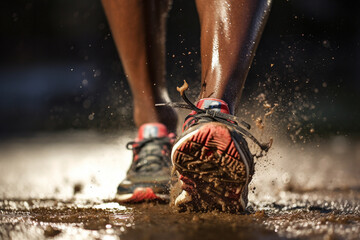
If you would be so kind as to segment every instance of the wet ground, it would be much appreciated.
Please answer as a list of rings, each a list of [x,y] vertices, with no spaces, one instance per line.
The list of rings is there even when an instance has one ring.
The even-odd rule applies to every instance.
[[[251,185],[250,202],[247,213],[239,215],[214,212],[210,213],[178,213],[167,205],[151,203],[136,205],[121,205],[111,200],[115,193],[116,186],[125,175],[126,170],[130,163],[131,153],[125,150],[125,143],[132,138],[128,133],[119,138],[104,136],[89,132],[44,134],[25,138],[17,138],[0,144],[0,239],[42,239],[46,238],[63,239],[280,239],[360,239],[360,143],[341,136],[334,137],[315,144],[299,145],[291,145],[287,142],[276,141],[267,159],[257,163],[255,177]]]

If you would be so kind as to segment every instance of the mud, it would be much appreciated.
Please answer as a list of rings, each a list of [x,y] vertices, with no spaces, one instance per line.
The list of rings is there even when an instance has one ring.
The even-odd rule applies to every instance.
[[[320,146],[316,152],[309,154],[312,147],[305,147],[302,157],[295,150],[275,145],[275,151],[271,157],[275,161],[265,164],[257,163],[257,172],[251,186],[250,201],[246,212],[242,214],[229,214],[217,212],[198,213],[190,212],[179,213],[166,204],[148,203],[133,205],[120,205],[112,200],[117,184],[123,177],[127,168],[129,154],[121,148],[130,136],[106,141],[100,137],[83,133],[79,135],[59,136],[43,136],[6,143],[0,147],[1,156],[0,183],[0,239],[163,239],[351,239],[360,239],[360,190],[359,177],[358,144],[343,145],[344,149],[329,150],[328,146],[332,146],[330,139],[324,146],[325,152]],[[339,146],[339,139],[335,138],[336,146]]]
[[[97,202],[73,200],[69,201],[60,201],[56,199],[40,199],[24,200],[16,199],[0,200],[0,220],[1,224],[0,233],[1,239],[20,239],[24,237],[34,239],[40,239],[50,237],[65,238],[126,239],[255,239],[305,238],[316,239],[357,239],[360,235],[360,192],[359,189],[325,191],[317,190],[309,192],[296,193],[283,191],[278,202],[263,202],[259,204],[250,204],[247,212],[243,214],[229,214],[217,212],[201,213],[179,213],[165,204],[147,203],[126,206],[110,201],[103,201]]]

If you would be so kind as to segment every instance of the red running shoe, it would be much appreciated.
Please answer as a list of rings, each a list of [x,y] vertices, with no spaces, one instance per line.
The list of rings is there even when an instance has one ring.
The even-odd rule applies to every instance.
[[[117,189],[116,200],[123,203],[136,203],[146,201],[152,201],[156,200],[165,201],[169,201],[170,168],[171,168],[170,151],[175,138],[175,134],[169,134],[167,129],[163,124],[157,123],[143,124],[139,129],[138,136],[136,140],[127,144],[127,148],[133,151],[133,161],[125,179],[120,183]]]
[[[186,97],[185,92],[187,86],[186,81],[184,86],[177,89],[187,104],[175,103],[158,104],[193,109],[193,110],[186,118],[183,128],[183,132],[174,146],[171,155],[174,171],[177,175],[180,183],[180,190],[175,200],[175,206],[178,206],[180,210],[203,211],[218,209],[225,212],[240,212],[245,210],[248,200],[248,186],[254,173],[254,162],[253,157],[244,138],[245,136],[249,138],[259,145],[262,150],[266,151],[270,148],[271,144],[261,144],[248,132],[243,128],[238,125],[241,124],[250,130],[250,126],[229,113],[228,105],[223,100],[209,98],[201,99],[195,107]]]

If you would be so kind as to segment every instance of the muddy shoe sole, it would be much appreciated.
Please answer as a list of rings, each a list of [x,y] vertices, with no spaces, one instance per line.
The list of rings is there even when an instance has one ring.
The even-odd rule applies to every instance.
[[[246,141],[236,142],[232,136],[231,131],[226,125],[219,123],[206,123],[185,135],[175,144],[172,153],[172,159],[175,171],[178,176],[182,190],[175,200],[175,204],[180,210],[201,211],[218,210],[226,212],[240,212],[245,210],[247,202],[247,186],[251,178],[249,171],[249,164],[244,160],[243,153],[237,150],[236,144],[246,144],[241,147],[248,151]]]

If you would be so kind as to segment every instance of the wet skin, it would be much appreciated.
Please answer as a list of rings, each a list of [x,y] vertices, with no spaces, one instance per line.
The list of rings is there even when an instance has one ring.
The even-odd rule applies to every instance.
[[[134,104],[134,119],[136,126],[151,122],[160,122],[165,123],[170,130],[174,131],[176,127],[177,117],[173,109],[165,107],[159,108],[155,108],[155,103],[170,101],[166,88],[165,77],[165,36],[166,20],[167,14],[170,8],[170,2],[166,0],[149,0],[145,1],[141,0],[102,0],[103,5],[111,28],[113,37],[125,70],[127,78],[131,88]]]
[[[197,0],[196,3],[200,18],[201,32],[201,52],[202,72],[201,77],[202,85],[200,98],[209,98],[209,97],[221,99],[228,103],[231,112],[233,113],[239,102],[244,84],[262,32],[270,9],[270,1],[256,0],[229,0],[219,1]]]
[[[167,107],[155,108],[153,104],[169,101],[165,78],[165,41],[166,17],[171,5],[171,1],[163,0],[102,0],[114,39],[130,85],[134,101],[134,119],[137,126],[149,122],[160,122],[166,124],[170,131],[175,131],[177,120],[176,112],[172,109]],[[215,0],[195,0],[200,19],[201,31],[201,50],[202,72],[201,77],[202,85],[199,98],[205,98],[209,97],[221,99],[228,103],[232,114],[237,106],[257,46],[269,12],[271,0],[225,0],[221,1]]]

